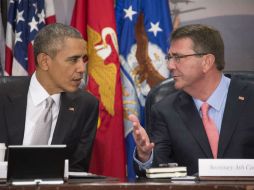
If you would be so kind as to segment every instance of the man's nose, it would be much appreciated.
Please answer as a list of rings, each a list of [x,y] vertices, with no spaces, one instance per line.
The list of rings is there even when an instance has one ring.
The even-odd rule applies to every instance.
[[[167,61],[167,68],[170,70],[175,69],[176,63],[177,62],[173,59],[171,59]]]
[[[87,60],[85,63],[82,58],[81,60],[80,58],[78,65],[78,72],[80,73],[84,73],[86,70]]]

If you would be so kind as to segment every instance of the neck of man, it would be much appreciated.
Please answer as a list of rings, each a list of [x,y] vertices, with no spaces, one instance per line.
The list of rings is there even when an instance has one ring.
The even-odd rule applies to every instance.
[[[217,70],[212,70],[214,71],[210,71],[204,75],[204,78],[198,82],[195,86],[192,86],[187,89],[184,89],[184,91],[193,97],[200,100],[204,102],[208,100],[208,99],[212,94],[218,86],[221,80],[222,76],[222,72]]]
[[[44,71],[40,69],[36,69],[36,77],[39,82],[43,87],[49,94],[50,95],[56,94],[62,92],[60,89],[56,88],[56,87],[49,76],[47,76],[47,72]]]

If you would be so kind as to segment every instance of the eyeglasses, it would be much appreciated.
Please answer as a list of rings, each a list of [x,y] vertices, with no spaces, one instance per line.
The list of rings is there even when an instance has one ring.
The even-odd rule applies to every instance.
[[[178,64],[182,58],[185,58],[191,56],[203,56],[209,54],[207,53],[193,53],[195,54],[181,55],[173,55],[167,54],[165,57],[166,60],[168,61],[175,60]]]

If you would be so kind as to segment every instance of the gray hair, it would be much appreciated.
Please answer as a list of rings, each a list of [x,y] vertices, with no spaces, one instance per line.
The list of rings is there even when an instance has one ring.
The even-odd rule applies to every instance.
[[[50,57],[54,58],[59,50],[63,44],[64,40],[67,38],[74,38],[83,39],[83,38],[80,32],[76,29],[70,26],[59,23],[53,23],[55,24],[51,24],[44,27],[39,31],[35,37],[34,44],[33,43],[34,56],[36,65],[38,65],[37,60],[37,56],[41,53],[45,53],[49,55]]]

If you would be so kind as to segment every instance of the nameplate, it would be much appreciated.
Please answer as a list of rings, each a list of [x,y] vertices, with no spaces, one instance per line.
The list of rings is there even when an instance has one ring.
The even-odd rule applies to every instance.
[[[199,165],[199,176],[254,176],[254,159],[199,159],[198,163]]]

